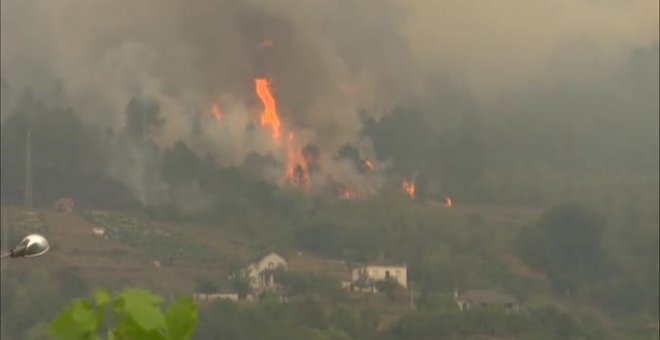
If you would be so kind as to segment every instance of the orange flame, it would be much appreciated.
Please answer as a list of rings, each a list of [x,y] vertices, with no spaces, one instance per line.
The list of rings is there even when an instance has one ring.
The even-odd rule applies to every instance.
[[[286,180],[300,187],[308,187],[311,182],[310,173],[310,160],[305,157],[294,140],[294,134],[289,131],[286,145],[287,157]],[[261,123],[263,127],[270,128],[273,139],[278,142],[282,132],[280,119],[277,110],[277,104],[271,88],[270,81],[265,78],[256,78],[255,82],[257,94],[264,106],[264,109],[261,116]]]
[[[349,188],[347,187],[343,189],[340,199],[341,198],[346,200],[350,200],[354,198],[355,197],[355,193]]]
[[[268,39],[264,39],[266,40],[261,41],[259,45],[260,48],[268,48],[273,46],[273,41]]]
[[[223,113],[222,112],[217,104],[213,104],[209,113],[207,113],[215,119],[215,120],[220,121],[222,117]]]
[[[447,197],[445,199],[445,206],[449,208],[453,206],[453,202],[451,198]]]
[[[338,199],[347,200],[352,200],[358,198],[360,194],[352,185],[348,184],[341,184],[337,186],[338,190]]]
[[[280,120],[277,112],[276,101],[272,94],[269,80],[265,78],[256,78],[255,82],[257,94],[265,107],[261,116],[261,123],[263,127],[269,126],[271,130],[272,135],[275,140],[279,140],[281,131],[280,130]]]
[[[407,180],[408,179],[404,178],[402,183],[402,187],[404,191],[410,198],[414,198],[416,193],[415,183]]]
[[[371,161],[367,159],[367,160],[364,161],[364,163],[365,167],[369,170],[373,170],[375,166],[374,165]]]

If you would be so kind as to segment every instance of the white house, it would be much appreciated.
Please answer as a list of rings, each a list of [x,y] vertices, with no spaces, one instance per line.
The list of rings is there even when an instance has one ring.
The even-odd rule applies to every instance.
[[[356,267],[352,272],[352,279],[353,283],[366,280],[368,282],[372,283],[380,281],[391,280],[396,281],[403,289],[407,288],[407,268],[406,264],[396,264],[384,262],[379,262]]]
[[[276,283],[274,278],[275,270],[281,269],[286,270],[287,268],[287,261],[281,256],[272,252],[262,257],[259,257],[248,265],[247,269],[247,273],[252,289],[256,291],[261,291],[276,288]]]

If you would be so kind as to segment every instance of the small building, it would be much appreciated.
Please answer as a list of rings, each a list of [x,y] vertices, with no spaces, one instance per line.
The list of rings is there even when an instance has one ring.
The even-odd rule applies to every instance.
[[[271,252],[264,256],[258,256],[249,264],[246,270],[250,285],[252,289],[258,292],[276,289],[277,285],[275,281],[275,270],[287,270],[287,261],[281,256],[273,252]]]
[[[194,293],[193,296],[195,300],[200,301],[210,301],[223,300],[238,301],[240,296],[236,293]]]
[[[407,268],[406,264],[399,264],[383,261],[360,266],[352,270],[352,282],[355,283],[361,282],[373,283],[381,281],[392,280],[399,284],[399,285],[405,289],[407,288]]]
[[[94,226],[92,229],[93,234],[97,236],[105,236],[105,228],[101,227]]]
[[[501,308],[510,311],[516,311],[519,307],[519,303],[515,297],[490,289],[481,289],[477,290],[470,290],[460,294],[455,290],[455,300],[460,310],[463,311],[478,308]]]

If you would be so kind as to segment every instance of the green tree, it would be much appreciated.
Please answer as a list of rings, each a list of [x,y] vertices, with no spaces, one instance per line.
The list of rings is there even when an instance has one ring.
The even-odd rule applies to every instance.
[[[250,280],[245,270],[241,266],[233,263],[230,267],[230,272],[229,279],[232,289],[238,294],[240,298],[245,298],[251,291]]]
[[[196,281],[196,291],[199,293],[203,293],[207,294],[212,293],[216,293],[220,290],[220,286],[214,281],[207,278],[198,278]]]
[[[93,299],[76,299],[49,325],[48,332],[53,338],[66,340],[87,339],[102,339],[104,332],[107,339],[154,339],[171,340],[190,339],[195,331],[198,313],[198,307],[191,297],[182,298],[170,306],[164,314],[161,308],[164,299],[147,291],[138,289],[128,289],[113,297],[103,290],[99,290],[94,293]]]
[[[581,281],[597,277],[604,263],[604,253],[602,245],[602,239],[605,226],[605,219],[599,212],[580,205],[561,205],[552,208],[544,213],[536,225],[522,232],[518,240],[518,245],[526,259],[533,265],[542,269],[552,276],[559,289],[574,289]]]

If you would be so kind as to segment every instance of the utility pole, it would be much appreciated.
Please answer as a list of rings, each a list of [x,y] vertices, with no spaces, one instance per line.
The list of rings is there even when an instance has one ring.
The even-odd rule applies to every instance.
[[[409,286],[410,306],[411,310],[413,310],[415,309],[414,302],[414,292],[412,282]]]
[[[26,208],[32,208],[33,202],[33,179],[32,166],[31,143],[31,132],[29,126],[28,128],[26,138],[26,150],[25,173],[25,197],[24,195],[25,203]]]

